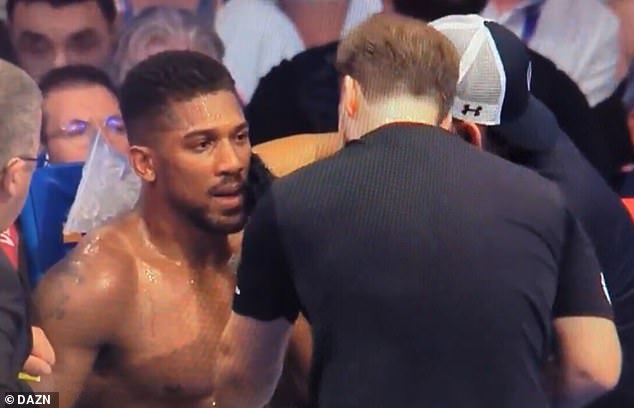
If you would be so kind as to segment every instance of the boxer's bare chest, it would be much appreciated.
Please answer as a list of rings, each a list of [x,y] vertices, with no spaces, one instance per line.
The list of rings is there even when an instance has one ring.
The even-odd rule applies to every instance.
[[[128,396],[146,402],[154,401],[154,407],[165,404],[173,406],[197,407],[211,395],[216,346],[229,317],[235,284],[235,275],[231,265],[218,269],[209,269],[201,273],[190,273],[181,266],[164,262],[154,262],[139,260],[137,264],[138,293],[129,314],[122,319],[117,344],[102,351],[95,366],[94,377],[99,377],[112,387],[125,388]],[[96,387],[101,381],[92,381]],[[146,406],[141,404],[128,406]]]

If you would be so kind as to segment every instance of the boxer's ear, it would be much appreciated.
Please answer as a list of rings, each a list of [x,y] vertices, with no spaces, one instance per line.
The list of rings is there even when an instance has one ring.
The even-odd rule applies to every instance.
[[[151,183],[156,180],[156,176],[155,161],[151,149],[145,146],[132,145],[129,149],[129,154],[131,166],[139,177],[146,182]]]

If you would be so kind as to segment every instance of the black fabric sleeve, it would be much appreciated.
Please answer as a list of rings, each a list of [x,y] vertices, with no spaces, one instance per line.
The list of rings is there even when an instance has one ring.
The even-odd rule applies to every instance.
[[[28,343],[31,328],[25,326],[26,318],[26,306],[23,291],[17,273],[10,269],[0,266],[0,395],[4,392],[23,392],[31,390],[24,382],[18,380],[18,374],[26,358],[25,351],[31,347]],[[28,329],[28,333],[22,332]]]
[[[300,305],[291,276],[291,272],[280,237],[272,193],[270,189],[258,202],[245,229],[242,245],[242,255],[238,270],[238,276],[233,305],[233,311],[238,314],[263,321],[270,321],[283,317],[293,324],[300,310]]]
[[[608,294],[603,283],[600,267],[593,248],[585,232],[577,220],[567,209],[565,215],[565,236],[559,264],[560,268],[557,292],[553,310],[553,318],[564,317],[587,316],[601,317],[613,319],[613,314]]]

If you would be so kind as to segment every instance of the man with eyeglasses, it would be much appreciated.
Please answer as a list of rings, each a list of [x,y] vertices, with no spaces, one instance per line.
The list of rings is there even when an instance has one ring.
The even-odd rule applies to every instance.
[[[71,65],[50,71],[40,82],[40,88],[44,96],[43,107],[44,118],[42,132],[42,144],[46,151],[48,162],[55,163],[83,162],[87,159],[92,136],[97,129],[115,149],[127,155],[128,142],[119,107],[119,103],[115,88],[106,74],[97,68],[86,65]]]
[[[0,186],[0,231],[6,231],[2,235],[3,251],[0,251],[0,392],[29,391],[28,385],[19,380],[19,372],[23,368],[33,374],[50,372],[55,356],[40,330],[34,342],[29,319],[27,286],[16,271],[17,256],[9,250],[12,237],[10,233],[12,226],[23,206],[35,165],[34,161],[39,147],[39,136],[41,121],[41,96],[36,84],[31,80],[25,72],[6,62],[0,60],[0,146],[1,179]],[[42,342],[46,343],[44,349],[40,348]]]

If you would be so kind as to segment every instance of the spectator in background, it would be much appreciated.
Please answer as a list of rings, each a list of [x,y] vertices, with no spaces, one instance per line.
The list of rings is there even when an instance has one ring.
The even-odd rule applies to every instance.
[[[618,86],[617,68],[619,60],[619,27],[618,20],[614,13],[599,0],[490,0],[481,14],[485,17],[495,20],[510,29],[532,49],[551,59],[577,83],[586,96],[591,107],[610,97]]]
[[[111,54],[115,39],[114,23],[116,18],[116,11],[114,0],[8,0],[6,6],[11,40],[15,48],[19,64],[37,81],[51,69],[73,64],[85,64],[101,67],[105,66]]]
[[[192,11],[196,11],[201,4],[202,3],[215,3],[215,0],[201,0],[203,1],[195,0],[121,0],[121,4],[123,4],[126,14],[133,16],[143,11],[144,9],[152,7],[166,7],[186,9]]]
[[[289,59],[307,48],[337,40],[371,15],[382,10],[383,5],[381,0],[327,0],[307,1],[285,0],[231,0],[220,9],[216,22],[216,27],[227,49],[225,63],[236,80],[238,90],[244,102],[248,103],[261,78],[284,59]]]
[[[383,11],[383,5],[382,0],[324,0],[308,1],[286,0],[277,0],[280,8],[286,13],[296,26],[306,48],[311,48],[335,41],[344,36],[371,15]]]
[[[617,75],[622,76],[626,75],[628,70],[629,64],[634,57],[634,25],[632,25],[632,21],[634,21],[634,1],[630,0],[604,0],[604,2],[610,6],[614,12],[619,17],[620,23],[621,59],[617,71]]]
[[[225,46],[226,52],[223,62],[230,72],[236,83],[236,89],[243,103],[248,103],[258,85],[259,79],[268,73],[270,69],[285,59],[289,59],[304,49],[302,40],[293,23],[276,5],[273,1],[263,0],[231,0],[218,11],[215,24],[217,31]]]
[[[190,11],[194,13],[198,16],[205,19],[206,22],[213,25],[216,10],[224,0],[117,0],[118,11],[122,14],[124,22],[129,22],[144,10],[148,8],[157,7],[162,7],[182,9]]]
[[[33,171],[39,146],[39,136],[41,121],[41,96],[36,84],[23,72],[16,67],[4,61],[0,61],[0,142],[2,146],[0,153],[0,160],[2,167],[0,189],[0,230],[4,231],[14,223],[24,204]],[[17,263],[17,254],[8,254],[4,247],[0,252],[0,392],[30,391],[28,385],[18,380],[18,375],[32,350],[33,343],[28,306],[28,286],[16,271]],[[50,357],[47,361],[38,359],[46,367],[55,361],[50,349]],[[50,365],[45,371],[51,373]]]
[[[165,7],[151,7],[144,10],[125,26],[114,54],[112,64],[111,75],[116,84],[121,84],[129,70],[139,62],[156,53],[167,50],[194,50],[207,55],[220,62],[224,55],[224,45],[210,24],[206,25],[204,21],[188,10]]]
[[[107,75],[95,67],[84,65],[71,65],[49,71],[41,81],[40,87],[44,97],[43,112],[42,143],[46,150],[49,163],[59,163],[82,162],[88,158],[90,144],[95,130],[99,129],[107,141],[122,154],[127,155],[128,144],[126,132],[122,119],[116,90]]]

